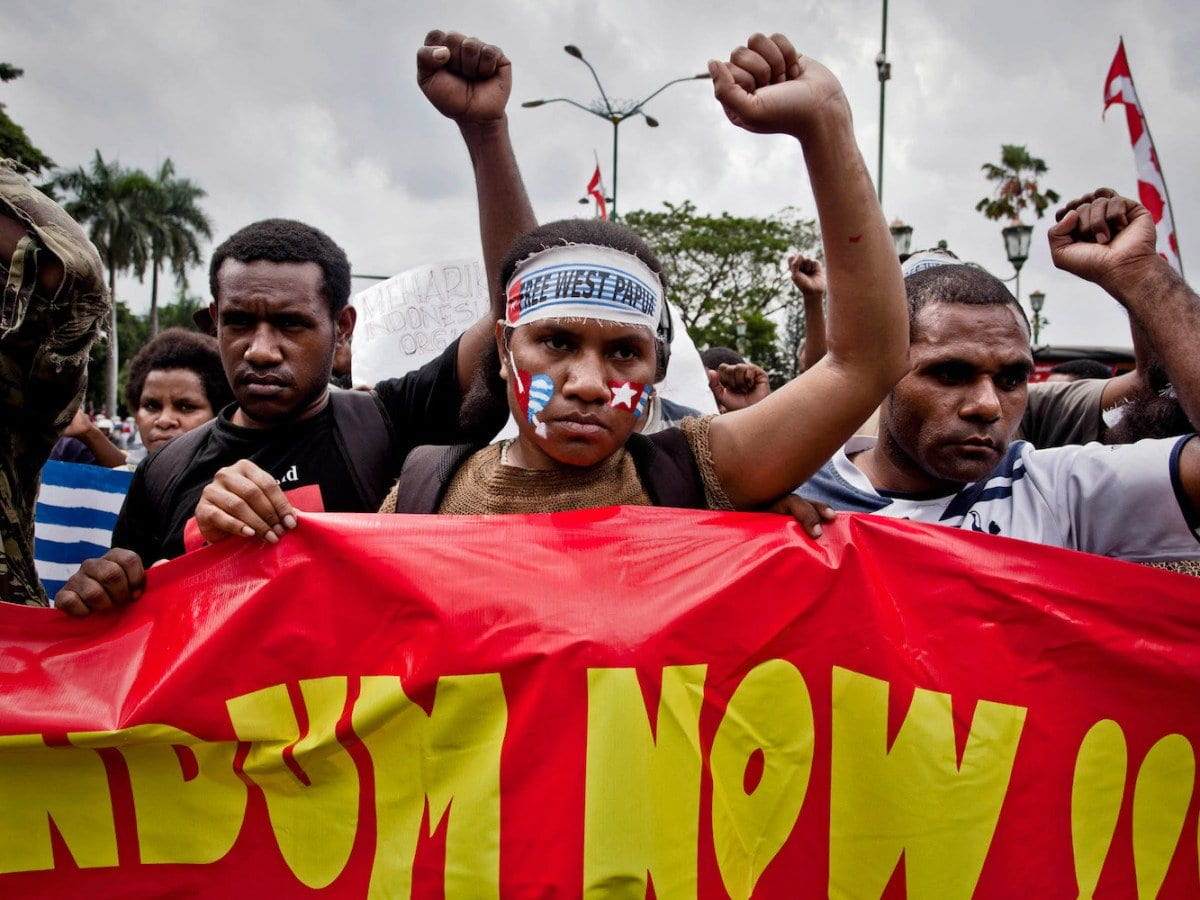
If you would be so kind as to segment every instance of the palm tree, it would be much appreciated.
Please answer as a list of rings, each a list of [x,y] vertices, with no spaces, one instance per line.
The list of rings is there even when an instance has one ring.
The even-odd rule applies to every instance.
[[[211,223],[207,216],[197,205],[197,201],[206,196],[206,192],[189,179],[176,177],[174,163],[168,158],[162,163],[155,179],[150,242],[150,264],[152,276],[150,315],[150,337],[158,334],[158,307],[157,296],[159,271],[164,263],[168,263],[179,287],[185,288],[187,267],[201,263],[200,238],[212,239]]]
[[[1058,202],[1061,196],[1053,190],[1039,191],[1038,178],[1047,172],[1048,168],[1044,160],[1032,156],[1025,145],[1002,145],[1001,164],[986,163],[981,167],[987,180],[997,183],[994,196],[981,199],[975,207],[991,220],[997,220],[1008,217],[1014,226],[1021,224],[1021,211],[1031,207],[1040,219],[1050,204]]]
[[[108,329],[108,342],[106,392],[106,413],[110,418],[117,414],[117,391],[119,367],[115,283],[117,272],[131,271],[140,277],[144,275],[150,253],[151,217],[156,183],[140,170],[123,168],[117,161],[107,162],[97,150],[89,168],[80,167],[60,173],[52,180],[51,185],[69,192],[72,197],[63,204],[67,213],[88,228],[89,234],[108,270],[109,289],[112,300],[112,314]]]

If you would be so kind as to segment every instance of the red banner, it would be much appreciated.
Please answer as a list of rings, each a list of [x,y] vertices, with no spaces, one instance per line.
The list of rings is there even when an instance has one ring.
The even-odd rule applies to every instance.
[[[496,518],[311,516],[274,548],[234,539],[151,571],[148,594],[125,613],[73,621],[51,610],[0,608],[0,896],[155,896],[164,894],[503,897],[596,896],[740,897],[1195,896],[1200,890],[1194,748],[1200,745],[1200,616],[1194,579],[1076,553],[900,521],[843,516],[815,543],[782,516],[614,509],[542,516]]]

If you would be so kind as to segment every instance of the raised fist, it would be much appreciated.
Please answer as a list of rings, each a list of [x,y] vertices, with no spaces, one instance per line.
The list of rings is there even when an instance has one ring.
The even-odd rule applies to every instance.
[[[849,121],[849,107],[837,78],[819,62],[799,54],[785,36],[776,34],[769,37],[757,32],[750,37],[746,45],[737,47],[732,53],[728,62],[710,61],[708,65],[714,84],[714,93],[732,123],[751,132],[789,134],[802,139],[826,117],[837,116]]]
[[[724,363],[715,370],[708,370],[709,385],[721,413],[743,409],[760,401],[770,394],[768,373],[760,367],[751,363],[730,364]]]
[[[425,44],[417,50],[417,81],[424,94],[438,111],[461,124],[489,122],[503,118],[511,89],[511,64],[500,48],[457,33],[435,30],[426,35]]]
[[[1166,265],[1157,254],[1155,225],[1149,211],[1137,202],[1117,195],[1112,189],[1101,188],[1070,202],[1056,212],[1057,223],[1050,228],[1048,235],[1052,259],[1056,267],[1098,284],[1115,295],[1121,293],[1123,281],[1143,277],[1146,266]]]
[[[812,297],[822,297],[826,291],[826,279],[824,269],[819,260],[796,253],[788,256],[787,261],[791,277],[794,284],[804,295]]]

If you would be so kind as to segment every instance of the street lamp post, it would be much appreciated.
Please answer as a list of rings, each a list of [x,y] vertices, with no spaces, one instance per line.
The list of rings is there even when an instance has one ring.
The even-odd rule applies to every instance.
[[[881,50],[876,58],[877,74],[880,86],[877,183],[877,199],[882,206],[884,147],[885,99],[886,82],[891,79],[891,65],[886,56],[887,40],[888,0],[883,0],[882,9],[882,29]]]
[[[1015,297],[1020,298],[1019,279],[1019,273],[1028,256],[1033,226],[1021,224],[1013,224],[1001,230],[1005,245],[1007,257],[1015,271]]]
[[[617,217],[618,151],[619,127],[622,122],[634,116],[641,115],[649,127],[658,127],[658,120],[644,112],[643,106],[663,91],[674,84],[693,80],[710,79],[710,75],[705,73],[673,79],[664,84],[640,101],[636,102],[609,99],[594,68],[576,45],[568,44],[563,48],[566,53],[584,63],[588,68],[600,92],[600,99],[586,105],[568,98],[560,97],[530,100],[520,104],[525,108],[533,108],[556,102],[563,102],[610,122],[613,128],[612,195],[609,199],[613,216]]]
[[[1034,346],[1038,346],[1040,339],[1040,331],[1043,326],[1049,324],[1048,320],[1042,317],[1041,313],[1044,306],[1045,298],[1044,292],[1038,291],[1033,291],[1029,296],[1030,307],[1033,313],[1031,322],[1032,334],[1032,342]]]

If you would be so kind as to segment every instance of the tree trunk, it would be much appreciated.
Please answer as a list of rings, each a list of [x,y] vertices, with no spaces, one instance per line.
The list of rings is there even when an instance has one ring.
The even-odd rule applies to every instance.
[[[115,422],[117,414],[117,394],[119,367],[117,325],[118,321],[117,304],[115,293],[115,266],[110,258],[109,263],[109,283],[111,307],[110,328],[106,372],[106,416]]]
[[[157,295],[159,264],[156,257],[153,263],[152,274],[152,289],[149,322],[151,338],[157,336],[159,328],[157,302]]]

